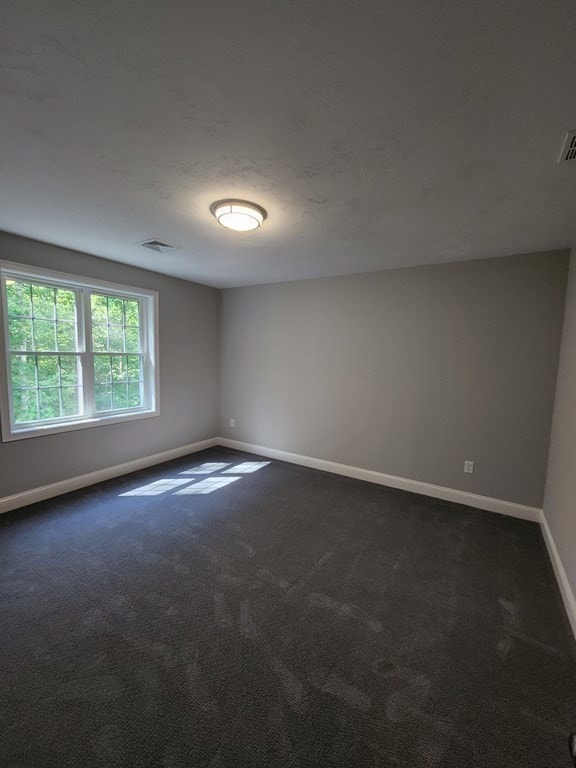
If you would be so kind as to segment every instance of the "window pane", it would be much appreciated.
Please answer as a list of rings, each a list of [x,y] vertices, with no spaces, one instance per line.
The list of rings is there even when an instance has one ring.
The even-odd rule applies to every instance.
[[[96,384],[106,384],[111,382],[111,371],[110,356],[101,356],[99,355],[94,357],[94,376]]]
[[[132,300],[125,300],[124,304],[126,323],[127,326],[133,326],[138,328],[140,324],[139,317],[139,302]]]
[[[31,355],[11,355],[11,374],[12,386],[16,388],[37,387],[36,374],[36,365],[35,356]]]
[[[94,352],[104,352],[108,351],[108,329],[106,325],[93,325],[92,330],[92,348]]]
[[[108,322],[119,325],[124,325],[124,315],[123,308],[124,302],[121,298],[109,297],[108,300],[108,308],[109,318]]]
[[[127,384],[118,384],[114,383],[113,386],[113,409],[122,409],[127,407],[128,405]]]
[[[59,351],[73,352],[77,349],[76,338],[76,331],[75,324],[70,322],[60,321],[56,324],[57,342]]]
[[[139,383],[128,383],[128,405],[131,407],[141,407],[143,404],[141,393],[141,387]]]
[[[13,393],[14,419],[16,423],[20,423],[38,420],[37,390],[21,390],[15,389]]]
[[[139,336],[139,332],[138,328],[130,327],[126,327],[125,334],[126,352],[140,352]]]
[[[112,395],[111,384],[97,384],[95,387],[95,408],[98,412],[111,410],[112,403],[111,396]]]
[[[12,280],[6,280],[7,304],[8,316],[22,316],[31,317],[32,313],[31,294],[31,284],[25,283]]]
[[[109,351],[114,352],[124,352],[123,330],[122,326],[111,325],[108,327],[109,337]]]
[[[55,387],[59,386],[59,373],[58,356],[38,356],[38,382],[40,387]]]
[[[107,304],[107,297],[93,294],[91,297],[91,314],[92,322],[104,324],[108,323]]]
[[[26,320],[9,318],[9,339],[10,349],[14,351],[25,350],[33,351],[32,320]]]
[[[61,414],[60,409],[60,397],[58,387],[42,389],[39,390],[40,419],[45,420],[59,418]]]
[[[78,360],[76,357],[68,356],[59,356],[61,382],[63,386],[70,385],[76,386],[79,382],[78,367]]]
[[[62,416],[70,416],[79,415],[81,411],[79,401],[79,389],[76,387],[62,387]]]
[[[57,318],[60,320],[67,320],[76,323],[76,300],[75,293],[69,290],[58,288],[56,291],[56,308]]]
[[[133,382],[142,381],[141,360],[140,356],[129,356],[126,358],[127,362],[128,380]]]
[[[55,322],[47,320],[40,320],[34,319],[34,339],[36,351],[56,351],[56,343]]]
[[[32,285],[32,292],[33,314],[35,318],[55,319],[55,290],[53,287],[37,285]]]
[[[126,358],[123,356],[111,356],[112,380],[117,383],[120,382],[125,382],[127,379]]]

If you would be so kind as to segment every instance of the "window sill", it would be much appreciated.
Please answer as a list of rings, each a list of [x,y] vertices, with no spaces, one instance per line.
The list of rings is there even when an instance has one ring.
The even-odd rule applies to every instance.
[[[123,414],[113,414],[61,423],[42,426],[35,425],[30,427],[15,429],[3,431],[2,438],[2,442],[9,442],[18,440],[51,435],[66,432],[123,423],[148,418],[159,416],[159,409],[154,410],[145,410]]]

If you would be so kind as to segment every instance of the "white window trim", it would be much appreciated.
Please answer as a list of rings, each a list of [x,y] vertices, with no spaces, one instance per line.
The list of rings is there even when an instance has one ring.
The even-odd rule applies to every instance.
[[[159,363],[158,332],[159,326],[158,291],[131,287],[120,284],[25,265],[0,259],[0,314],[3,330],[0,334],[0,411],[3,443],[23,439],[137,420],[159,416]],[[143,341],[145,376],[149,391],[149,402],[141,409],[121,413],[111,412],[96,416],[71,418],[67,421],[59,421],[20,427],[12,424],[11,387],[8,377],[8,315],[5,297],[5,280],[12,278],[34,279],[68,287],[99,291],[128,298],[132,297],[143,301],[144,307],[141,332]],[[85,344],[84,352],[89,352],[90,339],[83,339],[85,327],[81,322],[78,328],[80,341]]]

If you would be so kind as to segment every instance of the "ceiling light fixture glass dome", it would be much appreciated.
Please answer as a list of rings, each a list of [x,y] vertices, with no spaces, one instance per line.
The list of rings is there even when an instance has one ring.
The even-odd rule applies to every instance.
[[[221,225],[228,229],[239,231],[247,231],[256,229],[260,227],[267,216],[267,212],[261,207],[251,202],[242,200],[230,199],[218,201],[212,204],[210,209],[213,214]]]

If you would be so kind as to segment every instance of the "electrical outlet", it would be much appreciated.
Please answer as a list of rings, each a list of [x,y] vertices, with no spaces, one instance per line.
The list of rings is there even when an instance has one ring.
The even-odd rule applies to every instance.
[[[474,461],[470,461],[468,460],[464,462],[464,472],[467,473],[473,473],[474,471]]]
[[[229,426],[232,428],[236,427],[235,426],[235,420],[234,418],[230,418],[229,422]]]

